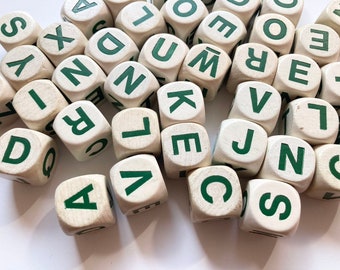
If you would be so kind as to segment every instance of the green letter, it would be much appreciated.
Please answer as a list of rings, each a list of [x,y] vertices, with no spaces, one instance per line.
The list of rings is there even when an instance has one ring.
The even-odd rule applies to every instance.
[[[204,199],[208,202],[212,204],[213,204],[213,197],[209,195],[207,191],[207,187],[212,183],[220,183],[224,185],[226,189],[224,194],[223,197],[223,201],[226,202],[228,201],[232,194],[232,186],[229,180],[226,178],[219,175],[214,175],[209,177],[208,177],[202,182],[201,189],[201,193]]]
[[[72,12],[77,13],[81,12],[87,9],[91,8],[98,5],[97,4],[96,2],[88,3],[88,1],[86,0],[79,0],[76,4],[72,9]]]
[[[263,26],[263,31],[266,36],[271,39],[275,40],[279,40],[285,37],[287,33],[287,26],[281,20],[277,19],[270,19],[266,21]],[[276,24],[280,26],[280,31],[279,33],[275,35],[270,32],[270,28],[272,24]]]
[[[132,25],[137,26],[150,18],[154,16],[154,14],[149,10],[147,6],[143,6],[143,10],[147,13],[144,16],[137,20],[132,23],[134,24]]]
[[[312,41],[320,43],[320,46],[310,44],[312,45],[308,46],[312,49],[320,50],[324,51],[328,51],[329,49],[329,33],[326,31],[319,30],[315,29],[311,29],[311,33],[320,34],[321,36],[321,38],[318,38],[312,37]]]
[[[178,16],[181,17],[186,17],[190,16],[196,12],[197,10],[197,4],[192,0],[179,0],[174,4],[173,9],[174,13]],[[191,5],[191,9],[185,12],[183,12],[180,10],[180,6],[183,4],[189,4]]]
[[[214,78],[216,77],[217,69],[219,61],[219,58],[220,52],[217,51],[209,47],[205,47],[207,48],[200,53],[188,64],[190,67],[194,67],[196,64],[200,62],[199,71],[203,73],[210,67],[211,67],[210,76]],[[207,60],[209,52],[213,53],[213,54],[209,60]]]
[[[75,40],[74,38],[64,37],[62,34],[62,28],[60,24],[56,29],[56,35],[48,34],[45,35],[44,38],[49,39],[56,40],[58,44],[58,48],[60,52],[63,48],[64,50],[64,42],[70,43],[74,41]]]
[[[252,106],[253,112],[258,113],[260,113],[262,110],[264,106],[267,102],[273,93],[266,91],[262,97],[260,101],[261,102],[258,102],[257,89],[252,87],[250,87],[249,90],[250,90],[250,94],[252,103]]]
[[[248,68],[256,71],[263,72],[264,72],[266,65],[267,58],[268,54],[268,52],[264,51],[262,51],[262,54],[260,58],[254,56],[255,51],[254,48],[249,48],[248,50],[248,54],[249,58],[247,59],[245,63]],[[256,63],[257,61],[258,65],[255,65],[254,62]]]
[[[125,86],[125,93],[129,95],[134,91],[135,91],[138,86],[146,79],[146,75],[142,74],[133,82],[132,83],[132,79],[134,75],[135,69],[133,66],[129,66],[113,83],[113,84],[117,86],[122,83],[126,78],[127,82]]]
[[[44,159],[43,164],[43,175],[50,177],[51,172],[53,169],[56,157],[56,152],[54,148],[50,148],[47,152]],[[47,166],[47,162],[50,156],[51,156],[52,159],[50,163],[51,163],[50,166]]]
[[[195,143],[197,153],[198,152],[202,152],[201,147],[199,135],[198,133],[187,133],[189,134],[185,134],[175,135],[171,136],[172,140],[173,149],[174,153],[172,154],[177,155],[179,155],[179,152],[178,141],[184,141],[185,151],[187,152],[191,151],[189,140],[190,142],[190,139],[193,139]]]
[[[340,179],[340,172],[336,170],[336,163],[340,161],[340,157],[339,155],[335,155],[337,156],[333,156],[330,160],[329,163],[329,167],[330,171],[334,177],[336,177],[339,181]]]
[[[178,44],[173,42],[172,43],[170,47],[167,52],[166,52],[164,56],[160,56],[159,52],[165,41],[165,39],[163,38],[159,38],[155,46],[152,51],[152,56],[159,61],[165,62],[169,60],[171,58],[175,51],[178,46]]]
[[[249,0],[238,0],[240,1],[234,0],[225,0],[235,5],[239,6],[243,6],[247,4],[248,4]]]
[[[243,155],[247,154],[250,150],[253,137],[254,133],[254,130],[248,129],[247,132],[245,143],[243,149],[239,148],[239,142],[235,141],[232,142],[232,149],[237,153],[241,155]]]
[[[178,98],[177,101],[170,106],[170,113],[172,113],[179,107],[184,103],[186,103],[190,106],[194,108],[196,108],[196,106],[195,102],[187,97],[187,95],[193,95],[193,90],[181,90],[183,91],[171,92],[170,92],[167,94],[168,98]]]
[[[298,66],[309,68],[311,67],[311,64],[297,60],[292,60],[291,67],[289,74],[289,80],[291,81],[305,85],[308,85],[308,80],[306,80],[296,77],[296,74],[301,74],[306,76],[308,75],[308,71],[307,70],[299,69]]]
[[[290,215],[292,207],[289,198],[283,195],[277,195],[274,199],[270,207],[271,208],[266,208],[266,201],[270,199],[271,195],[271,193],[266,193],[261,196],[259,203],[259,206],[262,213],[267,216],[272,216],[275,214],[279,207],[280,203],[284,203],[285,206],[285,210],[281,213],[279,215],[279,220],[283,220],[287,219]]]
[[[275,4],[276,4],[281,7],[286,8],[292,8],[296,6],[298,2],[298,0],[292,0],[292,2],[290,3],[283,3],[279,0],[274,0]]]
[[[127,138],[141,136],[149,135],[151,134],[150,127],[150,122],[148,117],[143,117],[143,121],[144,129],[140,130],[138,130],[122,132],[122,138]]]
[[[35,89],[30,89],[32,90],[28,91],[29,94],[36,103],[41,110],[45,109],[46,108],[46,104],[45,104],[34,90]]]
[[[320,115],[319,120],[319,124],[320,122],[319,128],[322,130],[327,130],[327,107],[323,105],[313,104],[312,103],[308,103],[308,108],[311,109],[318,110]]]
[[[20,27],[23,31],[27,26],[27,22],[21,17],[15,17],[11,19],[10,23],[11,29],[12,27],[11,31],[7,31],[6,28],[7,28],[7,24],[5,24],[1,25],[1,30],[2,34],[6,36],[7,37],[11,37],[15,36],[18,32],[18,28],[16,24],[18,22],[20,23]]]
[[[108,32],[99,39],[97,45],[99,50],[103,53],[109,55],[113,55],[117,53],[122,50],[125,46],[122,42],[112,35],[112,34]],[[106,42],[107,41],[111,41],[115,46],[115,48],[111,49],[108,48],[104,46],[104,42]]]
[[[35,58],[31,53],[30,55],[25,58],[21,60],[13,61],[15,62],[6,63],[8,67],[10,67],[19,66],[15,73],[15,74],[18,78],[21,74],[26,65]]]
[[[75,86],[77,86],[81,83],[80,82],[74,75],[74,74],[88,77],[92,75],[92,73],[84,64],[80,62],[80,60],[76,58],[72,62],[80,69],[78,70],[66,67],[62,68],[61,71]]]
[[[121,177],[125,179],[128,178],[140,178],[135,182],[133,183],[125,189],[126,195],[128,196],[149,180],[152,179],[153,176],[151,171],[120,171],[120,173]]]
[[[31,149],[31,145],[29,140],[23,137],[14,136],[12,135],[10,139],[2,160],[2,162],[16,165],[21,163],[26,160],[30,153]],[[17,147],[18,151],[19,149],[21,150],[21,154],[15,153],[15,157],[11,157],[11,155],[16,144],[20,144],[22,145]]]
[[[87,153],[91,151],[93,147],[97,145],[97,144],[101,144],[101,146],[95,151],[89,154],[89,156],[93,156],[97,154],[103,150],[106,146],[108,144],[108,140],[105,138],[101,139],[100,139],[91,144],[86,150],[85,153]]]
[[[284,171],[286,170],[286,164],[287,158],[288,158],[296,174],[298,174],[302,175],[303,173],[303,167],[305,148],[301,147],[298,147],[297,155],[297,159],[295,160],[292,152],[288,144],[282,143],[281,146],[279,160],[279,164],[278,169]]]
[[[228,26],[228,30],[224,36],[226,38],[230,37],[236,30],[237,28],[237,26],[233,24],[232,23],[221,16],[219,15],[217,15],[210,23],[208,26],[211,28],[212,28],[219,22],[221,22],[221,24],[219,28],[217,29],[220,33],[221,32],[227,28]]]
[[[80,117],[80,118],[76,120],[72,120],[69,116],[64,116],[63,119],[68,125],[72,126],[72,133],[76,135],[82,135],[84,134],[95,126],[95,125],[80,106],[76,110],[78,113]],[[82,128],[81,129],[77,128],[79,127],[82,126]]]
[[[91,184],[90,184],[84,188],[77,193],[72,196],[64,201],[65,208],[72,209],[78,209],[93,210],[97,210],[97,204],[94,202],[90,202],[89,195],[89,191],[90,193],[93,189],[93,185]],[[83,202],[75,202],[78,200],[82,198],[83,200]]]

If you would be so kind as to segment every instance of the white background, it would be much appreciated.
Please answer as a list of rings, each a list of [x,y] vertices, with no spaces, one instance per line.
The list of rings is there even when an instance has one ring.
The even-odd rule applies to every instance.
[[[0,179],[0,269],[7,269],[144,269],[305,269],[339,269],[340,261],[340,213],[337,201],[320,201],[302,197],[302,213],[300,225],[295,235],[291,237],[277,240],[263,236],[250,234],[239,230],[237,220],[222,221],[199,224],[192,224],[189,218],[188,196],[185,182],[178,180],[166,180],[170,199],[166,204],[136,216],[124,217],[115,205],[118,222],[114,227],[85,235],[73,237],[67,236],[60,229],[54,209],[54,191],[58,184],[64,180],[79,175],[91,173],[99,173],[107,175],[114,162],[112,147],[93,160],[84,163],[76,162],[59,142],[61,154],[56,173],[50,183],[43,187],[37,188]],[[3,0],[0,6],[0,16],[13,10],[23,10],[28,12],[44,27],[54,22],[60,22],[60,11],[63,0]],[[220,123],[227,115],[230,100],[222,89],[215,101],[207,105],[207,127],[213,144]],[[300,25],[314,22],[328,1],[312,0],[305,0],[305,6]],[[115,111],[106,103],[102,108],[109,121]],[[6,53],[0,47],[0,58]],[[22,125],[19,121],[16,125]]]

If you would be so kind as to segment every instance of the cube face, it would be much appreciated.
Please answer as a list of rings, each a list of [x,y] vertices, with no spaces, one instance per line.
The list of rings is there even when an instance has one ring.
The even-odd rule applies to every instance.
[[[119,112],[112,118],[112,133],[114,153],[117,159],[120,160],[129,156],[144,153],[149,153],[157,156],[161,153],[160,130],[158,116],[153,110],[145,108],[129,108],[131,109],[126,109]]]
[[[18,119],[18,116],[13,106],[12,102],[14,95],[15,97],[16,92],[7,81],[1,73],[0,76],[0,132],[9,125],[11,124]]]
[[[50,135],[54,134],[52,123],[57,114],[69,104],[54,84],[49,80],[44,80],[42,79],[33,81],[27,84],[18,91],[14,97],[13,102],[13,106],[24,123],[30,128]]]
[[[254,81],[254,80],[270,84],[273,82],[277,68],[278,62],[278,58],[273,50],[264,45],[256,43],[246,43],[238,46],[235,52],[234,59],[226,86],[228,91],[231,93],[235,93],[238,84],[247,81]]]
[[[41,29],[40,25],[27,13],[22,11],[16,11],[3,15],[0,19],[0,43],[7,52],[14,48],[20,45],[32,45],[36,42]]]
[[[104,97],[102,91],[103,86],[106,79],[106,75],[96,62],[89,57],[85,55],[75,55],[67,58],[60,63],[56,68],[52,76],[52,80],[70,101],[73,102],[83,100],[89,100],[98,105],[100,103],[104,100]]]
[[[238,84],[233,103],[229,112],[228,119],[238,118],[254,122],[258,124],[263,127],[266,131],[269,136],[274,129],[276,125],[280,113],[281,107],[281,97],[278,91],[273,87],[265,83],[254,81],[251,81]]]
[[[299,54],[290,54],[279,57],[278,68],[273,82],[273,86],[281,93],[287,93],[290,98],[294,99],[297,97],[316,97],[321,81],[321,71],[317,63],[311,58],[307,56]]]
[[[303,139],[312,145],[316,145],[330,143],[334,143],[337,137],[339,126],[339,119],[336,110],[326,101],[316,98],[302,98],[300,99],[294,100],[289,103],[282,117],[283,121],[283,128],[284,134],[297,137]]]
[[[56,133],[74,157],[79,161],[84,161],[94,157],[101,153],[112,142],[111,127],[103,115],[93,103],[89,101],[78,101],[69,105],[59,112],[54,121],[53,126]]]
[[[261,14],[274,13],[280,14],[286,17],[296,26],[298,23],[300,19],[303,9],[304,5],[304,1],[303,0],[299,0],[293,1],[290,3],[286,3],[281,1],[269,0],[265,0],[262,2],[261,13]]]
[[[61,23],[54,23],[42,30],[37,40],[37,45],[40,50],[49,58],[52,63],[56,66],[63,60],[70,56],[84,53],[85,46],[88,41],[84,34],[73,24],[68,22],[63,22]]]
[[[113,208],[112,207],[112,198],[109,192],[105,175],[94,174],[92,175],[85,175],[76,177],[63,181],[57,188],[55,192],[55,207],[60,225],[64,232],[69,235],[82,234],[112,226],[116,221]]]
[[[169,178],[185,177],[189,170],[210,165],[211,161],[210,144],[209,138],[206,129],[201,125],[194,123],[179,123],[165,128],[161,133],[161,138],[164,166],[166,174]]]
[[[159,108],[159,112],[161,125],[163,129],[173,124],[188,122],[192,122],[197,123],[203,125],[205,122],[205,106],[203,97],[201,89],[195,83],[180,81],[170,83],[163,86],[157,91],[157,95]]]
[[[340,176],[339,169],[340,151],[340,146],[336,144],[327,144],[314,147],[316,159],[316,167],[314,176],[312,181],[309,187],[306,191],[305,194],[310,197],[318,199],[331,200],[335,199],[339,199],[340,191]]]
[[[128,215],[136,214],[147,210],[163,203],[167,200],[168,195],[161,171],[154,156],[142,154],[127,158],[115,164],[110,171],[110,177],[115,197],[123,214]]]
[[[285,236],[293,235],[297,229],[299,223],[301,212],[301,206],[300,197],[296,190],[288,184],[268,179],[254,179],[249,181],[243,198],[244,204],[240,220],[240,227],[242,230],[250,232],[277,238]]]
[[[58,156],[58,149],[54,140],[50,137],[40,132],[22,128],[14,128],[4,133],[0,138],[0,173],[4,178],[36,186],[40,186],[46,184],[53,175]]]
[[[95,60],[105,72],[108,75],[112,69],[119,64],[125,61],[136,60],[139,50],[133,40],[126,34],[121,30],[117,28],[111,27],[102,29],[97,32],[91,37],[86,45],[85,50],[85,54]]]
[[[72,0],[65,0],[61,10],[61,15],[64,21],[70,22],[77,26],[84,34],[89,39],[94,33],[103,28],[113,26],[114,23],[109,9],[103,0],[95,0],[90,2],[86,1]]]
[[[51,78],[52,74],[54,71],[54,67],[44,54],[35,46],[31,45],[21,45],[11,50],[6,54],[2,60],[0,68],[3,75],[15,90],[18,90],[26,84],[31,81],[38,79]]]
[[[255,43],[259,43],[267,46],[280,55],[283,55],[289,53],[291,49],[294,40],[295,28],[294,24],[287,18],[283,15],[270,13],[271,14],[264,14],[259,16],[255,19],[252,31],[250,35],[249,42]]]
[[[161,9],[161,12],[166,22],[168,28],[168,32],[177,36],[187,44],[192,46],[192,40],[194,36],[197,27],[204,18],[208,15],[208,11],[206,7],[202,1],[196,0],[171,0],[165,2]]]
[[[199,44],[192,47],[189,51],[183,62],[182,66],[179,72],[178,79],[182,81],[190,81],[198,85],[202,89],[203,95],[206,101],[211,101],[215,98],[225,76],[231,65],[231,61],[229,56],[223,50],[216,46],[209,44]]]
[[[222,121],[215,145],[213,156],[213,162],[217,164],[222,164],[232,166],[240,175],[247,176],[252,176],[256,175],[260,168],[264,159],[267,145],[267,133],[263,128],[256,124],[246,120],[238,119],[229,119]]]
[[[212,220],[234,218],[239,217],[242,209],[242,193],[238,176],[234,170],[226,166],[209,166],[194,170],[187,177],[191,216],[192,222],[202,222]]]
[[[296,38],[294,49],[294,53],[298,54],[302,54],[308,56],[317,62],[321,66],[325,65],[332,62],[336,62],[338,59],[340,51],[340,39],[338,33],[328,26],[320,24],[310,24],[297,28],[296,33]]]
[[[228,54],[232,51],[237,44],[246,36],[247,31],[243,22],[235,15],[231,13],[226,11],[221,10],[212,12],[207,16],[203,20],[196,31],[194,38],[194,44],[205,43],[213,44],[222,49]]]
[[[319,97],[320,98],[327,101],[328,102],[332,105],[335,106],[340,106],[340,97],[339,93],[338,88],[340,84],[340,64],[339,62],[335,62],[326,65],[321,68],[322,80],[321,78],[322,83],[321,90]]]
[[[256,177],[265,178],[282,181],[292,185],[300,193],[304,192],[307,189],[311,182],[315,171],[315,154],[313,148],[305,141],[296,137],[281,135],[276,135],[268,138],[268,143],[266,155],[261,169]]]
[[[261,6],[261,0],[243,1],[232,1],[216,0],[216,1],[213,7],[213,11],[220,10],[224,10],[230,12],[239,17],[247,27],[251,19],[255,14]]]
[[[115,23],[116,27],[121,29],[130,36],[135,43],[139,49],[141,49],[146,40],[151,36],[155,34],[167,32],[166,27],[165,21],[161,13],[155,6],[150,3],[143,1],[137,1],[128,4],[123,8],[121,10],[117,16]]]
[[[338,14],[339,4],[340,4],[339,0],[332,0],[334,1],[330,1],[328,5],[326,7],[322,12],[316,21],[317,24],[321,24],[326,25],[332,28],[340,35],[340,18]]]
[[[165,33],[156,34],[148,38],[141,50],[140,54],[138,58],[138,62],[142,64],[150,70],[156,77],[160,84],[165,84],[176,81],[177,77],[183,61],[189,50],[188,46],[180,39],[173,35]]]

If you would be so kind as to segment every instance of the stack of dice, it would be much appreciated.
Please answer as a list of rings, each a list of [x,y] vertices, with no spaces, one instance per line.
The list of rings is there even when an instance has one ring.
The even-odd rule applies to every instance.
[[[340,147],[338,143],[339,117],[336,109],[340,104],[339,84],[340,80],[339,56],[340,48],[340,0],[331,1],[314,24],[297,27],[303,8],[303,1],[259,0],[236,1],[164,0],[139,1],[131,0],[65,0],[61,12],[64,22],[54,23],[43,30],[30,15],[24,12],[9,13],[0,18],[0,43],[7,52],[0,64],[0,173],[2,177],[32,185],[45,185],[53,176],[59,156],[56,141],[60,139],[78,162],[97,157],[112,144],[116,161],[110,171],[110,181],[102,174],[81,175],[64,181],[55,190],[55,206],[61,227],[66,234],[81,234],[114,225],[116,221],[113,205],[114,200],[125,215],[137,214],[167,201],[168,194],[164,178],[183,178],[187,181],[191,220],[196,223],[219,219],[238,218],[241,230],[273,237],[292,235],[298,227],[301,209],[300,194],[304,193],[312,198],[329,200],[340,198]],[[233,100],[227,119],[222,121],[214,147],[210,147],[210,141],[205,125],[205,102],[213,102],[220,90],[229,92]],[[99,108],[105,100],[111,103],[117,110],[110,124]],[[20,117],[28,128],[8,128]]]

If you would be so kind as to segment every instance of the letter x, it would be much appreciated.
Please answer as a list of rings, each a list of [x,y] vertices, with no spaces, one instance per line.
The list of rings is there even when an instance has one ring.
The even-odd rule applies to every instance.
[[[74,41],[75,40],[74,38],[64,37],[62,34],[62,28],[60,24],[56,29],[56,35],[50,34],[45,35],[44,38],[55,40],[58,42],[58,48],[60,52],[63,48],[64,50],[64,42],[70,43]]]

